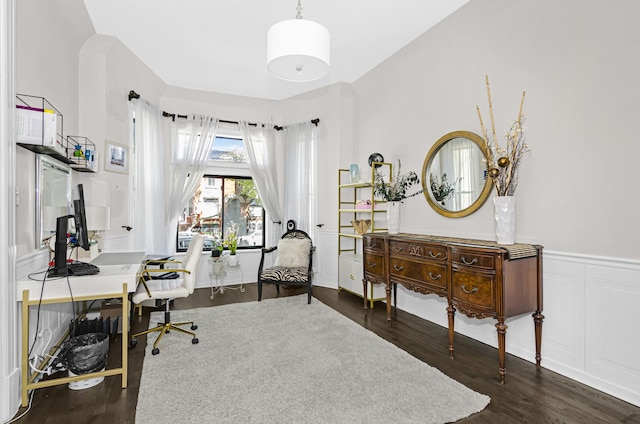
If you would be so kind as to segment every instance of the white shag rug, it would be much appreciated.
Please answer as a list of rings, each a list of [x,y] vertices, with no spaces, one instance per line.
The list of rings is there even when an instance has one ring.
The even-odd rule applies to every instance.
[[[305,295],[252,302],[171,312],[172,321],[196,321],[199,344],[192,345],[190,336],[174,331],[165,336],[159,345],[160,354],[150,354],[155,334],[149,338],[145,354],[136,413],[136,424],[154,423],[296,423],[449,423],[485,409],[491,398],[471,390],[347,318],[314,298],[308,305]],[[153,312],[150,323],[162,320],[162,312]]]

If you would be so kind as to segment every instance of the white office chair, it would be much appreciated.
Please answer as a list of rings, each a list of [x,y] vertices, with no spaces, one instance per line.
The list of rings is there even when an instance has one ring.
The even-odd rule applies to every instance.
[[[187,322],[172,323],[170,319],[170,300],[183,297],[187,297],[194,291],[196,276],[197,266],[202,253],[204,242],[204,236],[196,233],[191,240],[183,261],[165,260],[165,268],[146,268],[143,272],[136,291],[132,297],[132,302],[137,305],[145,301],[159,299],[165,302],[164,322],[159,322],[157,326],[151,329],[131,335],[130,343],[133,348],[137,343],[137,337],[153,332],[160,332],[154,343],[152,352],[153,356],[159,353],[158,344],[165,334],[173,330],[187,334],[192,335],[192,344],[197,344],[199,340],[194,332],[186,330],[179,326],[190,325],[191,330],[196,330],[197,326],[193,321]]]

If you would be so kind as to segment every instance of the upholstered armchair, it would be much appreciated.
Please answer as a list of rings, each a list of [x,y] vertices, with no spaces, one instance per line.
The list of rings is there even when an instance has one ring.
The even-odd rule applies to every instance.
[[[308,303],[311,303],[312,293],[312,256],[315,249],[309,236],[306,232],[294,229],[287,232],[280,239],[277,246],[268,248],[263,248],[258,273],[258,302],[262,297],[262,292],[263,284],[275,284],[279,293],[280,285],[303,286],[307,286]],[[272,254],[276,254],[276,258],[273,266],[269,267],[265,267],[265,260]]]

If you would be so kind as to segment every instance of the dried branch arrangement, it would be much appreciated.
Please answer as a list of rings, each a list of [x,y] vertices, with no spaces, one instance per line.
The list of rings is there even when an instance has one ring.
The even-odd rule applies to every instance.
[[[488,172],[496,189],[498,196],[510,196],[514,195],[518,182],[518,169],[523,155],[529,151],[529,146],[525,143],[524,130],[525,117],[523,113],[523,108],[525,96],[525,92],[523,91],[519,110],[517,118],[505,136],[507,145],[503,148],[498,142],[496,133],[493,109],[489,79],[487,74],[486,79],[486,84],[491,124],[491,135],[488,134],[481,115],[480,108],[476,106],[477,111],[481,125],[482,135],[485,141]]]

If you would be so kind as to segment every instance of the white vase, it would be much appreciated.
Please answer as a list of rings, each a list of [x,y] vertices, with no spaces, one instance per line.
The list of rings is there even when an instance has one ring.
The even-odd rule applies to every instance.
[[[227,260],[228,260],[228,264],[230,267],[234,267],[238,265],[239,261],[238,255],[236,254],[234,255],[228,255]]]
[[[516,217],[516,202],[514,196],[498,196],[494,198],[494,206],[496,226],[496,241],[498,244],[507,245],[515,243]]]
[[[388,201],[387,204],[387,218],[388,234],[397,234],[399,231],[399,220],[400,216],[399,215],[401,201]]]

